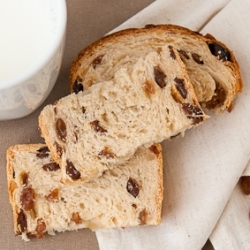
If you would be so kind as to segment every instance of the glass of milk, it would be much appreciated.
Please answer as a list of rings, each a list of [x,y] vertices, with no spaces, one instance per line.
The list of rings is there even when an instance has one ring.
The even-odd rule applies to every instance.
[[[0,97],[0,120],[6,120],[20,118],[28,115],[38,108],[48,96],[56,82],[61,65],[64,49],[67,13],[66,8],[66,0],[0,0]]]

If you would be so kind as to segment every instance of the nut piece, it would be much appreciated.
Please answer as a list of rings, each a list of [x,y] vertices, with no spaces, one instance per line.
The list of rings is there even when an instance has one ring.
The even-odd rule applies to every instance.
[[[97,132],[104,133],[108,131],[99,125],[100,122],[98,120],[94,120],[96,121],[90,122],[91,127]]]
[[[154,72],[155,80],[158,85],[161,88],[163,88],[167,85],[166,84],[165,80],[166,76],[165,74],[159,66],[155,66],[154,68]]]
[[[74,180],[76,180],[80,179],[81,175],[79,171],[75,168],[72,162],[67,160],[66,173],[70,177]]]
[[[64,143],[66,140],[67,133],[66,126],[66,125],[64,121],[60,118],[58,118],[55,125],[56,131],[58,138],[62,140]]]
[[[221,61],[223,62],[226,61],[230,61],[231,59],[230,54],[224,47],[220,45],[215,43],[212,43],[208,45],[211,52],[211,53]]]
[[[32,209],[34,205],[35,192],[34,191],[31,187],[27,187],[22,190],[21,197],[20,197],[22,208],[26,211],[28,211]]]
[[[177,77],[173,80],[177,83],[175,85],[177,89],[181,96],[185,99],[187,96],[187,91],[184,84],[184,79],[182,79]]]
[[[127,183],[127,187],[126,187],[128,192],[135,198],[138,196],[140,189],[140,187],[137,181],[134,179],[130,177]]]
[[[240,179],[240,183],[243,190],[244,194],[249,195],[250,193],[250,176],[242,176]]]
[[[49,156],[49,152],[50,152],[47,146],[43,146],[45,147],[41,147],[41,148],[37,150],[37,154],[36,155],[37,157],[43,159],[41,158],[45,158]]]
[[[44,164],[42,168],[46,171],[58,171],[56,170],[60,169],[59,163],[58,165],[56,162],[49,162],[51,163]]]
[[[15,233],[20,234],[23,232],[27,231],[27,221],[26,216],[23,210],[21,209],[22,210],[18,213],[17,222],[17,227],[19,231]]]

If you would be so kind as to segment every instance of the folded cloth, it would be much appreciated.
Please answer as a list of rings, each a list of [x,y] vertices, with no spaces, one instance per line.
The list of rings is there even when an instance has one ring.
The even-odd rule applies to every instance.
[[[212,34],[227,45],[234,51],[242,69],[243,78],[245,82],[244,92],[236,98],[235,106],[231,113],[225,113],[218,115],[211,114],[211,118],[198,128],[187,132],[184,138],[178,137],[171,141],[163,142],[164,152],[164,197],[162,217],[162,225],[154,227],[141,227],[121,229],[101,230],[96,233],[100,250],[133,249],[144,249],[197,250],[202,248],[211,233],[223,211],[231,194],[249,159],[250,153],[250,128],[249,124],[250,118],[249,98],[250,92],[250,58],[248,54],[250,47],[250,28],[247,24],[250,13],[250,4],[248,0],[233,1],[219,1],[215,0],[207,1],[192,0],[188,1],[183,0],[171,1],[158,0],[119,28],[124,28],[134,26],[142,26],[148,23],[170,23],[179,24],[192,29],[199,29],[203,27],[202,32]],[[226,250],[235,248],[222,248]],[[220,11],[225,6],[227,7]]]

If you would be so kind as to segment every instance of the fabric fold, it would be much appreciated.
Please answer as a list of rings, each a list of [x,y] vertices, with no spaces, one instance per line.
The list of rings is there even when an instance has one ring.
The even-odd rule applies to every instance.
[[[156,227],[141,227],[121,229],[101,230],[96,232],[100,250],[127,249],[156,249],[160,249],[197,250],[202,248],[214,228],[226,205],[231,194],[249,159],[250,151],[250,128],[249,124],[250,117],[249,100],[250,90],[249,81],[250,75],[249,70],[250,64],[247,52],[250,48],[250,42],[249,38],[250,30],[247,26],[248,21],[247,17],[250,13],[248,0],[241,1],[240,7],[237,1],[211,1],[207,2],[201,1],[165,1],[158,0],[119,28],[123,28],[131,26],[143,26],[148,23],[170,23],[182,25],[192,29],[198,29],[206,24],[202,30],[203,34],[210,33],[230,47],[234,52],[240,64],[245,85],[243,93],[237,97],[234,108],[231,113],[226,112],[219,115],[210,114],[211,118],[198,128],[187,132],[185,137],[163,142],[164,152],[164,187],[163,220],[161,225]],[[195,6],[196,10],[190,11],[191,6]],[[225,9],[219,10],[226,5]],[[179,7],[180,11],[176,11]]]

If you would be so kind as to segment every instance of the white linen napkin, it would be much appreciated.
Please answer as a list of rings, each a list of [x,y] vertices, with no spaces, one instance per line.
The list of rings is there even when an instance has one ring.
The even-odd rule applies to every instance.
[[[128,249],[133,250],[143,249],[198,250],[202,248],[215,226],[224,209],[237,182],[247,164],[250,154],[250,97],[250,70],[250,60],[248,54],[250,50],[250,30],[248,18],[250,14],[250,2],[246,0],[241,0],[223,1],[214,0],[206,1],[193,0],[189,1],[182,0],[174,1],[168,1],[158,0],[126,23],[122,28],[128,27],[135,24],[142,26],[148,23],[170,23],[179,24],[194,29],[205,26],[202,32],[210,33],[229,46],[235,53],[241,66],[245,85],[244,92],[237,97],[235,107],[231,113],[226,112],[217,116],[212,114],[210,119],[196,129],[187,131],[184,138],[176,138],[172,141],[163,142],[164,150],[164,197],[162,219],[162,225],[154,227],[138,227],[122,229],[100,230],[96,232],[100,250]],[[149,14],[150,20],[146,19]],[[232,248],[220,248],[224,249],[234,249]],[[219,10],[228,4],[224,9]],[[183,11],[175,11],[179,9]]]

